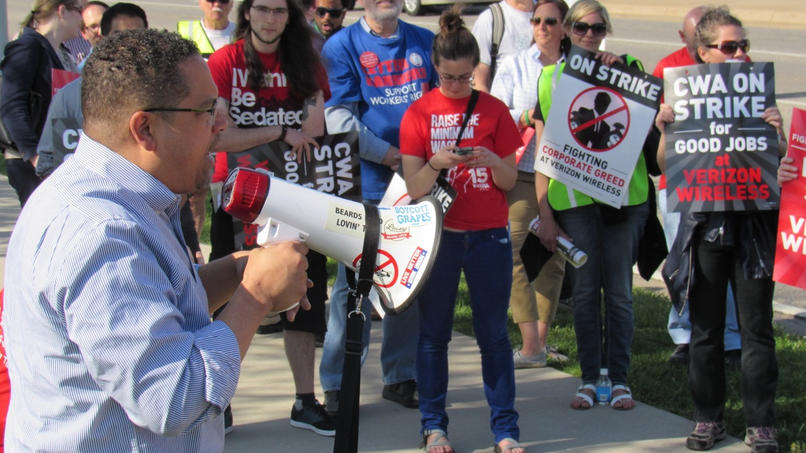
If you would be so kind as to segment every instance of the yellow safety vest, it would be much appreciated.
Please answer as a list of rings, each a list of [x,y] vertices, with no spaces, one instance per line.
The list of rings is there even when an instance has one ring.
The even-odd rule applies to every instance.
[[[571,208],[593,204],[595,200],[586,194],[570,188],[555,179],[549,179],[548,198],[550,206],[557,211],[567,210]],[[648,199],[648,175],[643,151],[639,156],[632,174],[628,188],[628,200],[625,205],[631,206],[643,203]],[[564,68],[565,62],[556,65],[543,66],[538,82],[538,98],[540,102],[540,109],[545,122],[548,117],[553,91],[553,80],[555,76],[555,71],[559,71],[556,77],[560,77]],[[626,54],[625,59],[628,65],[637,67],[643,70],[642,62]]]
[[[177,24],[177,32],[184,38],[194,42],[203,58],[207,59],[215,50],[206,33],[203,28],[200,20],[196,20],[192,21],[179,21]]]

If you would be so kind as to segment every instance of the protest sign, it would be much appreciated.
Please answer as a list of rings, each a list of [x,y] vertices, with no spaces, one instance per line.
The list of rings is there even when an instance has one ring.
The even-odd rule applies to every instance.
[[[792,122],[789,137],[789,145],[787,155],[794,159],[794,164],[798,169],[798,177],[791,181],[786,182],[781,186],[778,234],[773,277],[775,281],[806,289],[806,111],[794,107],[792,115]]]
[[[606,66],[592,53],[574,46],[566,59],[565,67],[553,95],[552,104],[540,142],[535,151],[535,169],[540,172],[602,202],[618,208],[627,200],[630,179],[658,107],[661,94],[661,80],[632,67],[621,65]]]
[[[775,105],[773,63],[725,63],[670,68],[664,70],[665,99],[675,112],[675,121],[666,126],[666,147],[665,156],[667,184],[667,205],[669,211],[690,212],[761,210],[777,209],[779,198],[776,180],[778,160],[778,141],[776,129],[760,118],[766,108]]]
[[[77,118],[67,117],[69,118],[51,118],[52,145],[54,149],[53,155],[57,156],[66,156],[74,152],[78,144],[79,138],[82,128]]]
[[[358,133],[353,132],[317,137],[318,147],[312,149],[310,162],[303,153],[300,163],[288,144],[277,141],[261,145],[239,153],[227,153],[227,162],[229,170],[238,167],[258,168],[267,170],[274,175],[293,183],[351,200],[361,202],[361,187]],[[247,249],[256,246],[257,225],[245,225],[233,217],[236,244],[240,248]]]
[[[72,81],[80,77],[79,73],[64,70],[56,69],[51,69],[51,79],[52,91],[51,96],[55,96],[56,92]]]

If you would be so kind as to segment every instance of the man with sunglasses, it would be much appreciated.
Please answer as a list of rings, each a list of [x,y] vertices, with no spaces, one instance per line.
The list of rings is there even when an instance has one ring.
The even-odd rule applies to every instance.
[[[179,197],[209,183],[213,168],[210,156],[228,119],[222,106],[213,107],[219,94],[205,63],[192,43],[168,31],[135,30],[113,34],[96,46],[83,71],[82,105],[85,118],[84,130],[75,155],[56,170],[39,188],[21,213],[9,243],[5,285],[3,324],[10,376],[15,386],[5,436],[7,451],[157,452],[221,452],[224,447],[223,411],[236,391],[241,364],[261,318],[268,312],[285,310],[301,299],[307,309],[306,245],[295,241],[233,254],[203,266],[192,265],[179,229]],[[208,313],[230,300],[216,321],[211,321]]]
[[[314,14],[314,29],[326,40],[343,28],[342,23],[344,19],[346,10],[343,8],[341,0],[316,0]]]
[[[664,68],[669,68],[694,65],[702,62],[697,55],[696,34],[697,23],[710,8],[703,6],[699,6],[688,11],[684,17],[682,30],[677,31],[685,46],[659,60],[653,72],[654,76],[663,79]],[[668,317],[667,330],[676,347],[672,354],[668,357],[668,362],[688,367],[689,359],[689,346],[691,334],[691,323],[689,317],[689,308],[686,304],[681,312],[672,306]],[[738,370],[741,362],[741,342],[732,288],[728,287],[727,296],[724,339],[725,356],[729,368]],[[659,179],[658,206],[662,217],[665,236],[668,249],[672,251],[672,245],[676,236],[681,214],[677,212],[667,212],[666,175],[662,174]]]

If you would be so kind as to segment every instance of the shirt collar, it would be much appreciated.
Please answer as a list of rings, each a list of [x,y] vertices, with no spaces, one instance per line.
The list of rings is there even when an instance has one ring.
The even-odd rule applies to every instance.
[[[169,217],[178,212],[181,196],[174,193],[159,180],[119,154],[89,137],[82,132],[74,158],[83,166],[119,186],[125,191],[138,195],[153,209],[158,212],[165,212]]]
[[[374,32],[370,27],[363,16],[359,20],[361,27],[368,33],[375,37],[383,39],[396,39],[399,37],[400,27],[400,22],[398,19],[398,24],[397,28],[393,34],[387,37],[383,37]]]

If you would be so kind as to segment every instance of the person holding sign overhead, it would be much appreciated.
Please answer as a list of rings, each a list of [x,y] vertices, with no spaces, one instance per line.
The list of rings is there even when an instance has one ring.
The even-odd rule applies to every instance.
[[[777,452],[774,424],[774,403],[778,372],[772,321],[772,299],[774,287],[772,275],[778,212],[776,208],[771,210],[696,212],[684,213],[675,245],[683,255],[680,272],[685,272],[685,262],[691,263],[686,284],[691,286],[688,295],[692,327],[690,348],[689,385],[696,409],[695,416],[696,426],[686,439],[687,448],[694,450],[706,450],[725,437],[724,409],[726,388],[722,338],[725,325],[725,308],[726,288],[729,282],[734,290],[742,342],[742,386],[745,421],[747,426],[745,442],[751,445],[751,452]],[[716,8],[703,15],[696,29],[697,54],[702,61],[711,64],[745,60],[749,45],[742,23],[725,8]],[[779,149],[769,148],[769,152],[783,155],[785,148],[782,118],[776,106],[768,104],[759,117],[778,132]],[[675,121],[675,114],[670,105],[662,104],[655,123],[663,133],[658,151],[660,163],[664,161],[666,149],[666,125]]]
[[[560,235],[573,240],[576,246],[588,254],[588,263],[573,272],[573,303],[575,330],[583,382],[571,403],[573,409],[592,409],[596,397],[594,383],[598,379],[601,368],[607,368],[613,384],[610,404],[614,409],[625,410],[632,409],[634,404],[627,380],[634,326],[632,303],[632,291],[633,265],[637,258],[638,245],[648,214],[648,186],[647,165],[641,152],[631,176],[623,207],[618,209],[608,206],[541,173],[537,173],[535,183],[541,222],[537,234],[544,246],[553,252],[557,250],[556,238]],[[612,29],[607,11],[597,0],[580,0],[569,11],[564,20],[564,27],[573,44],[591,52],[597,52],[601,42]],[[552,94],[565,62],[552,67],[544,67],[538,85],[538,102],[534,111],[537,140],[542,134],[551,103]],[[604,65],[625,64],[644,70],[639,60],[628,55],[620,56],[607,52],[599,52],[596,56]],[[607,318],[602,322],[600,306],[603,292]],[[602,350],[602,324],[606,327],[606,354]]]
[[[470,80],[479,60],[479,48],[471,32],[466,28],[456,8],[441,14],[440,31],[432,45],[432,60],[442,84],[413,103],[403,116],[400,137],[403,171],[409,195],[414,199],[427,195],[442,172],[458,195],[446,214],[439,251],[429,278],[418,297],[421,306],[416,368],[423,436],[427,453],[448,453],[453,451],[447,438],[446,398],[448,383],[448,344],[451,338],[455,302],[461,271],[465,273],[470,293],[474,329],[481,352],[484,389],[491,411],[490,422],[494,436],[495,452],[524,453],[519,444],[518,415],[514,408],[515,387],[513,361],[506,325],[512,270],[511,242],[506,228],[508,210],[505,192],[513,188],[516,180],[515,153],[521,141],[506,106],[492,95],[471,89]]]
[[[513,353],[515,368],[533,368],[544,367],[549,361],[564,362],[569,359],[547,344],[547,337],[558,306],[565,269],[565,261],[560,254],[554,254],[542,267],[534,282],[529,282],[520,253],[528,234],[529,224],[539,213],[534,190],[535,171],[534,166],[534,141],[530,141],[517,160],[518,177],[515,187],[507,193],[510,231],[513,249],[513,283],[510,300],[513,321],[518,324],[522,337],[522,347]],[[535,4],[531,19],[534,42],[529,48],[504,61],[492,85],[491,93],[508,105],[510,114],[522,132],[521,137],[526,140],[528,129],[534,127],[533,114],[538,92],[535,80],[539,80],[544,65],[551,67],[564,59],[571,43],[561,23],[569,8],[563,0],[539,0]]]

